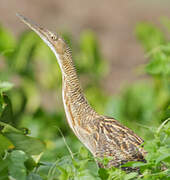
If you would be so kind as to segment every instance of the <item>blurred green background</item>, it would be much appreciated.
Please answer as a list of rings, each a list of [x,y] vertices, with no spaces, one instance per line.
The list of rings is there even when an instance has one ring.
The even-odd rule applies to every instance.
[[[108,115],[113,117],[132,129],[139,135],[145,139],[154,138],[148,129],[155,128],[169,116],[165,112],[168,108],[170,101],[170,87],[169,80],[170,72],[169,51],[170,46],[164,35],[156,26],[144,23],[137,24],[136,33],[137,37],[143,45],[147,53],[148,63],[139,67],[141,74],[149,74],[151,78],[134,83],[122,87],[120,93],[110,95],[105,91],[100,82],[108,74],[108,65],[102,55],[96,35],[90,30],[83,31],[80,35],[79,41],[73,42],[70,34],[64,32],[63,36],[70,45],[73,52],[73,58],[75,62],[78,74],[86,96],[90,103],[99,113]],[[0,46],[3,67],[0,73],[0,81],[6,81],[13,82],[14,86],[12,90],[8,92],[10,98],[12,102],[13,113],[11,120],[14,126],[18,128],[26,127],[31,130],[31,135],[39,138],[46,142],[48,152],[43,157],[54,161],[58,157],[69,154],[58,128],[61,130],[67,142],[75,152],[79,149],[80,143],[70,129],[67,123],[63,107],[61,95],[61,73],[55,57],[48,47],[42,42],[36,34],[30,31],[22,33],[18,40],[13,37],[10,32],[3,27],[0,28],[0,37],[1,41]],[[53,100],[48,99],[48,94],[53,94]],[[168,27],[168,20],[165,20]]]
[[[131,53],[124,47],[119,44],[117,48],[120,48],[120,62],[115,61],[116,68],[113,70],[111,64],[115,62],[110,62],[107,59],[110,55],[105,56],[102,50],[104,45],[92,27],[91,30],[83,30],[75,37],[74,33],[66,31],[60,31],[65,40],[71,47],[76,68],[85,94],[91,105],[101,114],[108,115],[116,119],[133,130],[146,141],[152,140],[156,130],[162,122],[170,117],[170,45],[169,41],[170,21],[166,18],[162,18],[160,23],[156,25],[152,23],[141,23],[135,24],[134,32],[134,36],[142,46],[144,50],[142,57],[143,60],[135,64],[139,55],[134,49]],[[59,160],[66,164],[70,156],[69,147],[73,153],[82,155],[82,159],[88,155],[85,149],[81,148],[82,145],[72,132],[67,123],[63,107],[61,95],[61,73],[55,57],[51,51],[34,32],[27,30],[19,33],[17,38],[12,34],[12,30],[10,30],[1,24],[0,32],[0,121],[12,126],[26,134],[30,135],[39,139],[45,143],[46,148],[41,158],[41,162],[52,165]],[[127,76],[127,83],[121,86],[121,79],[124,79],[128,70],[131,56],[134,61],[133,74]],[[46,179],[45,175],[48,170],[42,168],[42,176]],[[138,77],[136,81],[130,82],[131,76]],[[2,129],[6,127],[3,133],[8,132],[6,124]],[[40,143],[38,147],[43,149],[43,145]],[[11,136],[7,133],[7,137],[11,140]],[[121,76],[122,69],[126,71]],[[109,73],[116,69],[116,73]],[[112,88],[116,89],[113,94]],[[111,47],[110,54],[113,53]],[[28,154],[34,150],[29,150]]]

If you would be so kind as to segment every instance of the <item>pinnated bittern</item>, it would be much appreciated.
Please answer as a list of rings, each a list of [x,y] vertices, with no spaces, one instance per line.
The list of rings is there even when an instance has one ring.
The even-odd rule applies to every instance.
[[[56,57],[62,73],[62,90],[63,102],[67,120],[69,125],[74,133],[79,139],[90,151],[94,157],[104,158],[102,157],[112,157],[112,158],[107,165],[108,168],[113,166],[118,167],[123,164],[129,161],[145,161],[144,157],[145,157],[146,152],[141,146],[143,140],[138,136],[134,132],[128,128],[122,125],[117,121],[113,118],[98,114],[90,105],[84,95],[78,79],[78,78],[72,58],[71,50],[63,39],[63,38],[56,34],[32,22],[18,13],[18,17],[34,31],[38,34],[43,41],[51,48]],[[103,167],[102,163],[98,165]]]

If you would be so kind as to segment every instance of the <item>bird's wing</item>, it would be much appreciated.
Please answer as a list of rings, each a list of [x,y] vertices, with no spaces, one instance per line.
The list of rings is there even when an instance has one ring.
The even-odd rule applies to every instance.
[[[120,124],[119,122],[112,118],[105,116],[101,116],[97,126],[99,128],[97,129],[98,135],[98,143],[97,147],[96,156],[100,157],[107,156],[112,156],[114,160],[112,161],[116,164],[122,164],[122,162],[133,161],[144,161],[144,156],[146,153],[142,147],[141,145],[143,142],[143,140],[133,132],[133,131],[126,127]]]

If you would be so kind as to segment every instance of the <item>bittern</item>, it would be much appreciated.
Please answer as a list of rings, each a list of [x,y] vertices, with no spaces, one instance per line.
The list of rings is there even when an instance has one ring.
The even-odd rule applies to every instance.
[[[143,140],[138,136],[134,132],[128,128],[122,125],[117,121],[113,118],[98,114],[95,110],[91,107],[82,91],[73,61],[72,56],[71,50],[62,37],[32,22],[26,18],[21,15],[17,16],[34,31],[38,34],[43,41],[49,46],[55,55],[58,63],[61,70],[62,76],[62,94],[64,107],[67,120],[70,127],[75,134],[82,143],[87,147],[94,157],[100,158],[107,157],[111,157],[106,167],[111,167],[113,166],[118,167],[123,164],[129,161],[145,161],[144,157],[146,153],[142,146]],[[105,167],[101,162],[98,166]]]

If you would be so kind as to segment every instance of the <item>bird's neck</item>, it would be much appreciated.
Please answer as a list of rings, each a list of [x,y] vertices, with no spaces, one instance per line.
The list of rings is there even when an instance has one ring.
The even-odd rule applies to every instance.
[[[76,124],[84,126],[82,125],[93,118],[92,117],[96,115],[96,113],[93,109],[89,104],[86,99],[81,88],[77,74],[73,63],[71,55],[70,56],[66,55],[61,57],[59,57],[63,60],[59,62],[62,73],[63,85],[62,91],[64,107],[68,122],[73,130]]]

